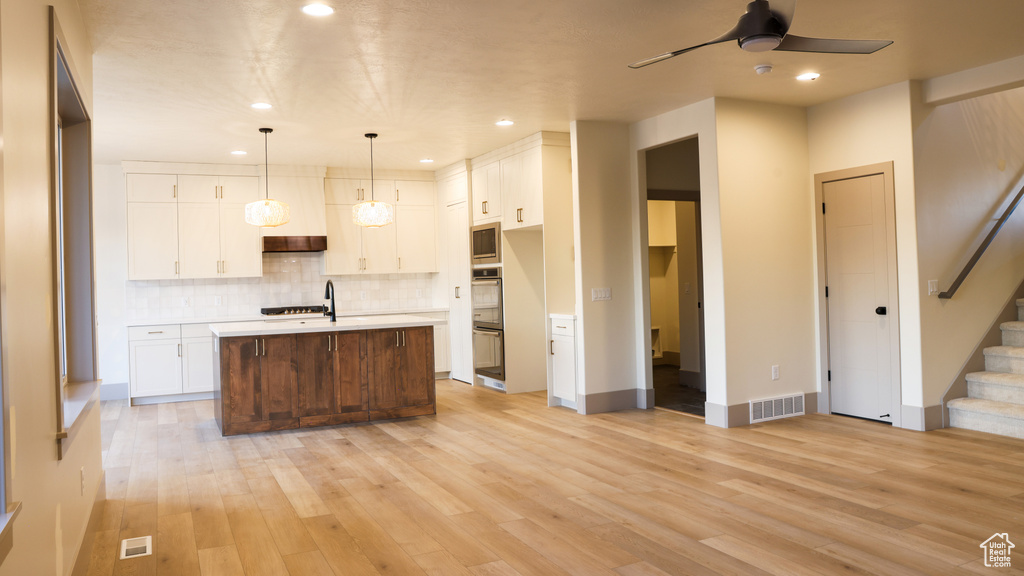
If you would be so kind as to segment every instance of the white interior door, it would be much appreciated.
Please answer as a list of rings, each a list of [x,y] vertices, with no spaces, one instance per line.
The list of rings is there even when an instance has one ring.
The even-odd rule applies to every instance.
[[[447,259],[449,275],[449,324],[452,360],[451,369],[451,378],[469,383],[473,382],[472,306],[470,295],[471,268],[469,210],[466,202],[461,202],[446,208],[445,226],[448,239],[447,245],[448,249]]]
[[[895,283],[895,221],[891,203],[887,198],[884,175],[873,175],[828,182],[822,185],[825,214],[826,273],[831,412],[889,422],[899,407],[898,369],[898,322]]]

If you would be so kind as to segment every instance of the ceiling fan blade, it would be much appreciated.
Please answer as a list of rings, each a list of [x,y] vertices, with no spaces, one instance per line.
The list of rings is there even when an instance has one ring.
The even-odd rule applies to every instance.
[[[775,50],[780,51],[849,54],[870,54],[889,46],[894,41],[886,40],[859,40],[837,39],[808,38],[787,34]]]
[[[627,66],[632,69],[638,69],[682,54],[702,47],[733,40],[738,40],[741,36],[739,32],[738,26],[727,33],[715,39],[702,44],[662,54],[657,56],[632,63]]]
[[[796,0],[772,0],[770,12],[779,21],[783,28],[783,34],[788,31],[791,26],[796,7]]]

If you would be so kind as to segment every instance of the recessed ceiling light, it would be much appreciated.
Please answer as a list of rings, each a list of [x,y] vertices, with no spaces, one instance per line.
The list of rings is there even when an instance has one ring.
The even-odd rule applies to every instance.
[[[815,80],[820,77],[820,74],[815,72],[808,72],[797,76],[796,79],[802,81],[810,81]]]
[[[431,159],[429,158],[425,158],[420,160],[421,163],[431,163],[435,162]]]
[[[302,10],[305,14],[313,16],[326,16],[334,13],[334,9],[332,7],[318,3],[313,3],[303,7]]]
[[[504,119],[503,119],[495,123],[498,126],[510,126],[514,124],[514,122],[510,120]]]
[[[243,150],[235,150],[230,153],[233,155],[240,156],[247,155],[247,151]]]
[[[259,110],[267,110],[272,108],[271,104],[263,102],[252,103],[251,108]]]

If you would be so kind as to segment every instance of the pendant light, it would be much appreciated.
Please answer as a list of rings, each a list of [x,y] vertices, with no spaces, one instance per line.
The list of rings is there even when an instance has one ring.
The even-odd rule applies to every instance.
[[[394,208],[391,204],[379,201],[375,201],[374,194],[373,166],[372,143],[373,139],[378,135],[374,133],[368,133],[364,136],[370,140],[371,180],[371,200],[362,202],[353,206],[352,213],[354,223],[360,226],[371,228],[383,227],[394,222]]]
[[[273,130],[272,128],[260,128],[259,131],[265,135],[265,162],[266,198],[245,205],[245,221],[249,224],[261,227],[275,227],[288,223],[290,218],[290,210],[288,204],[269,198],[269,169],[268,136]]]

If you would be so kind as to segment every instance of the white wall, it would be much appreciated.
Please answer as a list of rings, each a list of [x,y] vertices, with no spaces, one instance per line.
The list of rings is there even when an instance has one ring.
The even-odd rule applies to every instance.
[[[803,108],[718,99],[715,109],[718,133],[718,164],[726,333],[728,405],[744,404],[750,400],[786,394],[815,391],[815,335],[813,256],[813,190],[808,179],[806,116]],[[780,380],[771,381],[771,365],[780,365]]]
[[[1017,209],[952,300],[941,300],[925,293],[928,279],[938,279],[941,291],[948,288],[967,260],[1024,181],[1024,89],[1017,89],[927,109],[915,119],[914,149],[919,267],[922,363],[923,406],[937,405],[973,350],[1024,277],[1024,209]]]
[[[0,576],[69,574],[88,520],[101,475],[101,454],[98,409],[90,411],[64,460],[56,460],[56,375],[53,309],[52,248],[50,229],[48,72],[49,68],[49,4],[55,5],[59,21],[69,45],[71,58],[87,110],[91,111],[92,89],[91,51],[76,0],[19,0],[0,3],[0,40],[2,44],[3,172],[6,302],[3,311],[7,322],[6,355],[11,432],[12,498],[23,503],[22,512],[15,522],[14,547],[0,569]],[[86,490],[80,493],[79,468],[85,468]]]
[[[127,250],[125,186],[124,174],[120,165],[94,165],[94,208],[93,213],[95,250],[97,343],[98,353],[98,371],[104,385],[127,384],[129,377],[127,330],[125,326],[126,312]]]
[[[810,175],[885,162],[893,162],[896,211],[897,267],[899,289],[901,378],[902,405],[924,407],[922,374],[921,295],[918,272],[918,245],[915,192],[915,174],[912,125],[912,102],[914,87],[910,82],[903,82],[810,108],[807,113]],[[819,347],[824,351],[824,337],[819,323],[818,334]],[[822,384],[824,368],[819,364],[819,390]],[[815,274],[824,274],[816,266]],[[815,292],[815,305],[820,306]]]
[[[641,298],[634,286],[638,210],[630,194],[629,129],[625,124],[584,121],[573,121],[570,126],[573,164],[573,212],[574,216],[576,289],[578,394],[589,395],[637,388],[635,299]],[[592,302],[591,290],[595,288],[611,288],[612,300]],[[646,234],[646,206],[643,207],[644,234]],[[648,333],[645,357],[650,357]]]

